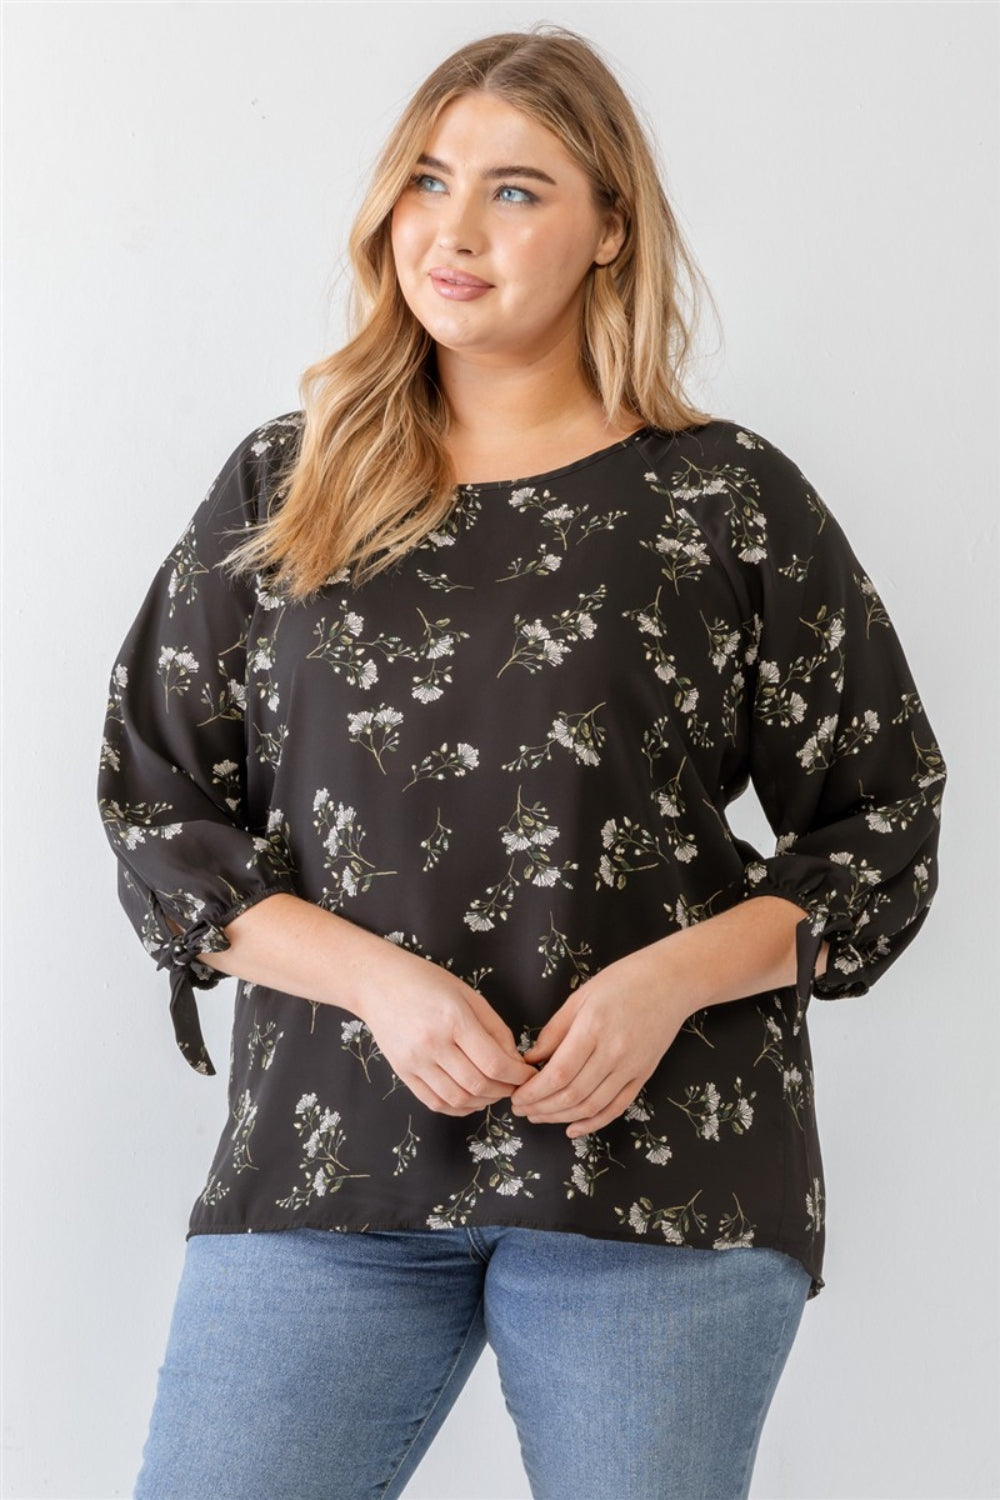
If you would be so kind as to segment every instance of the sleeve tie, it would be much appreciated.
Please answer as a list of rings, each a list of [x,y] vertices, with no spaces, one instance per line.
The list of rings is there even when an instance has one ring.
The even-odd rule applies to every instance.
[[[197,954],[205,951],[222,952],[231,946],[223,931],[215,924],[203,919],[188,928],[184,933],[174,935],[164,943],[157,959],[156,969],[169,968],[171,988],[170,1011],[176,1042],[183,1055],[196,1072],[206,1075],[214,1075],[216,1071],[204,1042],[195,994],[194,979],[199,978],[204,987],[216,983],[220,977],[219,972],[198,961]]]

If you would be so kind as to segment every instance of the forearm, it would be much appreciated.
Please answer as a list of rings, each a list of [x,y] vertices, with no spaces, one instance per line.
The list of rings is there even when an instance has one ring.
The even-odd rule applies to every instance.
[[[224,928],[231,946],[221,953],[200,953],[199,960],[220,972],[312,1001],[343,1007],[360,1017],[376,988],[376,976],[391,956],[404,953],[381,936],[315,904],[281,892],[256,903]],[[793,984],[795,977],[795,928],[806,913],[793,902],[774,896],[751,897],[729,909],[646,946],[635,956],[668,972],[671,991],[689,1015],[702,1008]],[[829,945],[822,943],[815,973],[824,973]]]
[[[723,912],[671,934],[640,951],[653,965],[662,964],[672,990],[688,1016],[699,1009],[794,984],[796,976],[795,928],[807,913],[792,901],[771,895],[748,898]],[[823,941],[814,973],[824,973],[830,943]]]
[[[375,975],[403,951],[378,934],[306,900],[290,894],[278,893],[255,903],[223,929],[231,945],[226,951],[199,953],[199,960],[220,972],[319,1003],[337,1005],[359,1016],[379,982]],[[171,920],[174,930],[182,930]]]

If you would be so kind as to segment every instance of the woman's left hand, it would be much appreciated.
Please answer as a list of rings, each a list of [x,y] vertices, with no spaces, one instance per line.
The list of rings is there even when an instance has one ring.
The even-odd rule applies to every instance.
[[[522,1055],[528,1063],[544,1063],[537,1075],[510,1093],[512,1112],[539,1123],[573,1122],[565,1134],[571,1138],[599,1129],[621,1114],[641,1091],[691,1012],[683,994],[672,993],[660,946],[655,958],[640,949],[609,965],[574,991],[543,1027],[534,1045]]]

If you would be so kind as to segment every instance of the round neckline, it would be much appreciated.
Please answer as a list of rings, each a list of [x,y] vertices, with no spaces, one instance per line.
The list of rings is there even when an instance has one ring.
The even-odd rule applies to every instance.
[[[460,492],[506,489],[515,486],[522,487],[543,484],[597,462],[636,443],[656,430],[652,424],[645,424],[625,438],[569,463],[540,473],[501,480],[459,483],[454,487]]]

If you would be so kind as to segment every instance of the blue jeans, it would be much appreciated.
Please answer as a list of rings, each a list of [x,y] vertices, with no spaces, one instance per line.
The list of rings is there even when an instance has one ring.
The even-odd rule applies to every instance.
[[[747,1495],[763,1423],[802,1316],[811,1278],[799,1261],[776,1249],[741,1247],[719,1250],[599,1239],[572,1232],[484,1226],[469,1228],[350,1232],[303,1229],[190,1237],[134,1500],[389,1500],[401,1495],[488,1342],[495,1353],[505,1403],[516,1427],[524,1465],[535,1500],[740,1500]],[[468,1475],[466,1494],[475,1494],[476,1475]]]

